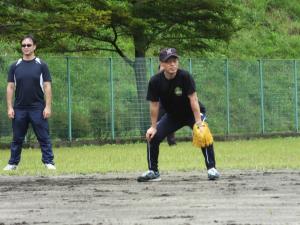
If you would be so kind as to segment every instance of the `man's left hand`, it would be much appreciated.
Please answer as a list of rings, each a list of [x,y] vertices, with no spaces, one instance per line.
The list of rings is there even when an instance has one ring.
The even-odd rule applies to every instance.
[[[43,115],[44,119],[46,119],[50,117],[51,115],[51,108],[49,107],[45,107],[44,112],[43,110]]]
[[[213,143],[213,138],[207,123],[206,122],[202,122],[202,124],[194,124],[193,129],[193,144],[194,146],[203,148],[207,147]]]

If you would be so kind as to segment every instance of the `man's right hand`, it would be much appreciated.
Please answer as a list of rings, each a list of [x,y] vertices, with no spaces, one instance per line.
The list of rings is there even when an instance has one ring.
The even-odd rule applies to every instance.
[[[146,134],[146,138],[148,142],[151,141],[152,137],[153,138],[157,131],[157,129],[153,127],[151,127],[147,130]]]
[[[7,114],[8,112],[8,117],[9,119],[13,119],[15,115],[14,109],[11,107],[9,107],[8,110]]]

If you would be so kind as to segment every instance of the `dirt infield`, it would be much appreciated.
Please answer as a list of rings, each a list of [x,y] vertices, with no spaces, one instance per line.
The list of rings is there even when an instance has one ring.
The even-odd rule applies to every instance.
[[[221,180],[215,181],[208,181],[204,171],[184,172],[178,173],[174,172],[162,173],[162,182],[136,183],[136,177],[140,173],[95,175],[83,176],[31,177],[0,176],[0,225],[57,224],[108,225],[112,224],[129,225],[166,225],[170,224],[183,225],[201,224],[228,225],[257,225],[261,224],[278,225],[300,225],[300,170],[285,170],[283,171],[223,171]]]

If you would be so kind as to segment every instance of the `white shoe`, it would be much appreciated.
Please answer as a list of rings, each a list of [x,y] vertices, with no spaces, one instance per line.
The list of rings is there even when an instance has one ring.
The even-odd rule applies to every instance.
[[[147,171],[137,178],[137,181],[140,182],[158,181],[160,181],[161,180],[160,175],[161,174],[157,171],[149,170]]]
[[[5,171],[9,171],[16,170],[17,169],[17,165],[13,164],[7,164],[9,165],[5,166],[3,170]]]
[[[220,176],[219,172],[214,168],[212,168],[207,171],[208,173],[208,179],[210,180],[214,180],[219,178]]]
[[[45,167],[50,170],[56,170],[56,167],[52,164],[48,163],[50,164],[45,164]]]

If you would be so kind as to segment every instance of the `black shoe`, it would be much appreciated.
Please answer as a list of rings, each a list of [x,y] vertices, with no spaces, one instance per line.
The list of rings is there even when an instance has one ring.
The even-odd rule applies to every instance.
[[[176,142],[174,141],[168,141],[168,145],[171,146],[175,146],[176,144]]]
[[[173,132],[171,135],[170,133],[167,137],[167,141],[170,147],[171,146],[176,145],[176,140]]]

